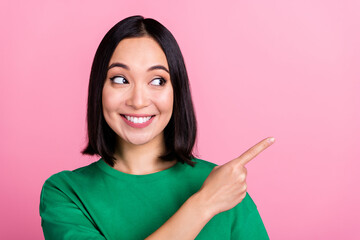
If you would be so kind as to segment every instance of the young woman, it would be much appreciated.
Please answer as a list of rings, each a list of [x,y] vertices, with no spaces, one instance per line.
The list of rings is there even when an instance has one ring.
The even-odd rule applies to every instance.
[[[141,16],[133,16],[120,21],[105,35],[98,48],[94,58],[90,76],[87,113],[88,135],[88,144],[82,153],[102,156],[99,160],[87,166],[71,171],[63,171],[52,176],[45,182],[41,193],[40,212],[45,239],[193,239],[269,239],[256,206],[246,190],[246,171],[245,164],[273,143],[274,138],[267,138],[257,144],[239,157],[221,166],[193,157],[192,151],[196,136],[196,123],[185,64],[177,42],[169,31],[155,19],[145,19]]]

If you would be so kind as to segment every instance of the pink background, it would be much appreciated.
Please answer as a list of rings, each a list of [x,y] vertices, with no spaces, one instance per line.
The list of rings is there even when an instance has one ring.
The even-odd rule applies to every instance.
[[[139,14],[159,20],[174,34],[182,50],[188,70],[199,126],[198,157],[221,165],[234,158],[265,137],[275,136],[276,143],[248,164],[248,190],[257,205],[271,239],[359,239],[359,188],[360,146],[358,138],[360,134],[360,34],[360,1],[281,0],[277,1],[258,0],[209,2],[185,0],[181,1],[9,1],[0,2],[1,33],[0,56],[0,135],[1,232],[0,239],[43,239],[38,209],[41,186],[48,177],[57,172],[86,165],[97,159],[83,156],[79,153],[85,144],[85,120],[88,79],[95,50],[105,33],[118,21],[130,15]]]

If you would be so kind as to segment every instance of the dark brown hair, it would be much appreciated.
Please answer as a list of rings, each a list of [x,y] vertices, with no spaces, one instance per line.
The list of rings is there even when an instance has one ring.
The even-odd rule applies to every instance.
[[[108,65],[111,57],[115,49],[120,41],[126,38],[149,36],[158,42],[165,54],[167,59],[174,96],[173,113],[169,122],[164,131],[164,135],[166,151],[160,158],[164,160],[171,160],[175,159],[193,166],[196,164],[192,160],[194,157],[192,152],[196,139],[197,126],[189,85],[188,77],[183,57],[179,47],[175,39],[169,30],[156,20],[139,16],[132,16],[122,20],[112,27],[106,34],[102,40],[96,52],[91,69],[88,92],[87,117],[87,123],[88,143],[82,153],[90,155],[99,154],[109,165],[113,166],[115,159],[113,155],[115,150],[116,134],[108,125],[104,119],[102,105],[102,91],[107,74]]]

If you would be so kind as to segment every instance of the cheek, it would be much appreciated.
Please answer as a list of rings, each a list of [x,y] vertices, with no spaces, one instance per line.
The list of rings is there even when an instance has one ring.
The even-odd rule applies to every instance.
[[[173,93],[172,88],[170,92],[170,90],[165,92],[162,94],[157,96],[157,101],[160,111],[162,111],[164,113],[169,113],[170,115],[172,114],[173,104]]]
[[[118,106],[119,102],[119,95],[114,93],[114,92],[109,89],[104,87],[102,94],[102,100],[103,110],[107,112],[110,111],[116,110],[116,106]]]

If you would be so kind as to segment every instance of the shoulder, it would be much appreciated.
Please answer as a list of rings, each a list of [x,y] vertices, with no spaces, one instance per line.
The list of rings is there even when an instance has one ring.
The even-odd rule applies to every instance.
[[[183,178],[184,179],[191,180],[194,184],[194,182],[198,182],[202,184],[207,177],[216,165],[217,164],[208,161],[196,158],[192,158],[192,161],[196,164],[193,166],[184,163],[182,168],[177,168],[181,170],[181,174]]]
[[[234,239],[269,239],[266,229],[259,212],[257,206],[253,200],[247,192],[245,198],[238,204],[233,208],[229,210],[233,217],[232,231],[232,235]]]
[[[202,159],[196,158],[192,158],[192,162],[193,161],[196,163],[195,166],[197,168],[213,169],[215,166],[219,166],[218,165],[212,162],[207,161]]]
[[[60,193],[68,195],[68,193],[74,192],[74,188],[81,188],[82,185],[86,184],[86,185],[93,181],[96,181],[96,177],[99,173],[96,166],[97,162],[94,162],[86,166],[81,167],[71,171],[67,170],[56,173],[52,175],[47,179],[45,181],[42,187],[42,196],[51,194]]]
[[[54,174],[49,177],[45,182],[60,181],[61,181],[67,178],[81,177],[85,177],[89,175],[91,175],[97,171],[96,167],[97,163],[98,162],[94,162],[90,164],[86,166],[85,166],[72,170],[65,170]]]
[[[236,207],[240,212],[249,214],[253,212],[253,211],[257,211],[257,207],[255,203],[249,193],[247,192],[245,197]]]
[[[212,171],[215,166],[217,166],[217,164],[201,159],[197,158],[192,158],[192,161],[196,163],[195,164],[193,167],[189,166],[190,167],[192,172],[198,172],[205,173],[207,175]]]

